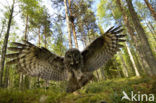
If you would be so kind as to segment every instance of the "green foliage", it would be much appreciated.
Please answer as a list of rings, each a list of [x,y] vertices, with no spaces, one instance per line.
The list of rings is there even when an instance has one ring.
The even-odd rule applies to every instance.
[[[105,15],[106,17],[106,6],[105,6],[108,1],[106,0],[101,0],[99,4],[98,5],[98,10],[97,8],[98,15],[100,18],[101,20]]]
[[[82,41],[82,44],[86,44],[85,45],[89,42],[87,41],[90,41],[90,37],[94,35],[98,30],[98,27],[96,23],[96,18],[95,14],[91,8],[91,4],[93,3],[92,0],[81,0],[78,2],[73,2],[72,9],[73,15],[75,16],[74,20],[75,19],[74,21],[77,34],[77,38],[79,39],[80,37]]]
[[[128,68],[129,75],[131,76],[135,76],[134,71],[131,60],[130,61],[130,57],[128,53],[127,48],[123,48],[124,53],[123,57],[126,64]]]
[[[63,56],[65,53],[67,49],[65,46],[64,41],[65,43],[65,38],[63,34],[62,29],[61,27],[62,23],[58,24],[60,23],[56,23],[54,27],[56,31],[55,30],[54,39],[54,44],[52,46],[53,51],[57,54],[61,56]]]
[[[100,22],[106,24],[104,25],[109,26],[110,22],[111,24],[112,19],[116,21],[117,20],[121,18],[121,13],[119,9],[116,5],[116,4],[115,0],[100,0],[100,4],[99,2],[97,12],[98,17],[100,17]]]
[[[104,68],[104,69],[107,74],[105,76],[109,79],[115,78],[118,77],[119,73],[121,69],[120,66],[121,68],[120,64],[121,65],[117,59],[117,56],[114,56],[113,58],[108,61]]]
[[[93,93],[95,97],[96,96],[97,96],[97,101],[99,101],[97,94],[98,95],[100,95],[103,100],[107,101],[105,102],[114,103],[127,103],[127,101],[126,100],[122,101],[121,100],[122,96],[123,96],[122,92],[123,90],[130,95],[131,91],[133,91],[137,93],[139,91],[141,91],[141,93],[156,93],[153,90],[153,88],[155,81],[150,78],[146,77],[142,78],[138,78],[134,77],[133,78],[125,79],[118,79],[103,81],[101,81],[97,83],[95,82],[88,85],[87,86],[85,89],[85,93],[89,94],[88,95]],[[147,87],[151,86],[150,88]]]
[[[40,103],[38,102],[47,103],[91,103],[98,103],[102,101],[104,101],[108,103],[128,103],[128,101],[126,100],[121,101],[122,95],[123,97],[122,91],[125,91],[129,96],[132,90],[133,91],[136,93],[139,91],[142,93],[148,93],[146,94],[152,93],[156,93],[156,91],[154,88],[155,80],[154,82],[155,77],[151,78],[147,77],[138,78],[136,77],[132,77],[134,78],[124,79],[116,79],[104,81],[90,83],[78,92],[80,92],[80,94],[75,95],[71,93],[65,93],[64,88],[65,90],[64,86],[63,88],[57,84],[52,86],[47,90],[43,89],[34,89],[21,91],[17,89],[0,89],[0,102],[5,103],[29,103]]]
[[[28,13],[28,15],[32,15],[34,13],[34,9],[35,11],[37,7],[38,8],[40,5],[39,6],[39,1],[37,0],[18,0],[21,2],[20,6],[22,10],[23,14],[22,12],[23,16],[26,16]]]
[[[100,34],[104,34],[104,31],[101,25],[100,24],[98,25],[100,32]]]

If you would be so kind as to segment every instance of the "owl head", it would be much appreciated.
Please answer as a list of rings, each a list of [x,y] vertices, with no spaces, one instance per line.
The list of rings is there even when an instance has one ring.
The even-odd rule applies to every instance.
[[[69,69],[78,69],[82,68],[83,64],[83,61],[82,56],[79,50],[74,48],[70,49],[65,53],[65,55],[64,62],[66,67]]]

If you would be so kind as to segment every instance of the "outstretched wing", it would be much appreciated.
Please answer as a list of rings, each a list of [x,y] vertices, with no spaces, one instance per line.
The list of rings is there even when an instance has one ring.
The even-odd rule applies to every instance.
[[[25,44],[23,44],[15,42],[12,44],[16,46],[14,47],[8,47],[9,50],[14,51],[16,53],[8,54],[5,56],[12,59],[6,64],[16,64],[17,68],[18,68],[18,72],[22,72],[24,74],[32,76],[38,76],[44,79],[48,80],[52,80],[59,81],[66,80],[67,78],[67,72],[64,67],[64,63],[63,62],[64,58],[56,55],[52,53],[48,50],[45,48],[40,48],[30,43],[31,42],[24,41]]]
[[[124,46],[118,43],[126,41],[123,39],[121,39],[127,35],[120,34],[123,30],[124,29],[120,29],[120,26],[115,28],[113,27],[112,27],[105,33],[92,42],[89,46],[84,49],[84,51],[82,51],[82,53],[84,61],[84,70],[82,71],[86,72],[90,72],[95,70],[99,68],[105,64],[106,64],[107,61],[110,60],[117,51],[120,50],[119,48]]]

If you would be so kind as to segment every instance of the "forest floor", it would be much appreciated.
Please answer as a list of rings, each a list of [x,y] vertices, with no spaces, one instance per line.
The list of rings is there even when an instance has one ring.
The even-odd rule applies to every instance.
[[[156,77],[151,77],[153,78],[147,77],[139,77],[141,78],[135,77],[131,77],[133,78],[117,79],[110,80],[104,81],[94,82],[90,83],[76,93],[65,93],[63,89],[59,86],[54,86],[45,91],[45,89],[33,89],[25,90],[21,91],[16,89],[0,89],[0,103],[152,103],[156,103]],[[121,99],[123,96],[123,90],[131,99],[132,92],[137,95],[136,96],[135,98],[138,100],[140,96],[140,101],[141,99],[141,95],[143,94],[147,94],[147,99],[146,97],[143,98],[144,102],[132,102],[132,100],[130,101],[125,99],[121,101]],[[149,102],[149,98],[150,100],[152,99],[150,94],[154,94],[155,96],[154,101],[150,102]]]

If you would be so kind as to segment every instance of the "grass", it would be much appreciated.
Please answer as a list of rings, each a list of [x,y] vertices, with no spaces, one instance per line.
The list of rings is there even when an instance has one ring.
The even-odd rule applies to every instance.
[[[156,79],[154,76],[153,78],[145,77],[139,78],[135,77],[131,77],[133,78],[117,79],[109,80],[105,81],[95,82],[90,83],[80,90],[78,92],[76,96],[74,93],[65,93],[65,92],[62,88],[58,86],[56,87],[54,86],[45,91],[44,89],[31,89],[22,91],[15,89],[0,89],[0,103],[102,103],[102,101],[108,103],[134,103],[127,100],[125,100],[121,101],[122,95],[123,97],[122,91],[124,91],[130,96],[131,91],[134,91],[135,93],[139,93],[137,92],[140,91],[140,94],[154,94],[156,95]],[[155,102],[138,102],[141,103],[156,103],[156,97],[155,98]]]

